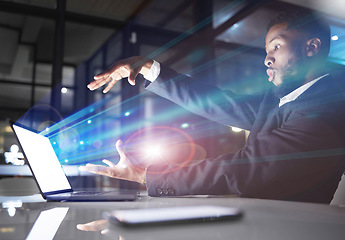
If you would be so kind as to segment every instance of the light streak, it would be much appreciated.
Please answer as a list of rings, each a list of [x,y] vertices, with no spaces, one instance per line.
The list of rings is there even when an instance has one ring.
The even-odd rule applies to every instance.
[[[46,128],[47,131],[40,133],[49,137],[53,143],[58,142],[60,149],[57,148],[58,155],[63,153],[68,154],[68,164],[79,164],[90,161],[97,161],[94,159],[102,159],[108,156],[115,159],[117,157],[114,143],[114,139],[121,137],[123,135],[129,135],[134,132],[145,127],[145,122],[140,119],[123,125],[115,134],[112,129],[117,128],[112,125],[112,121],[122,121],[121,115],[110,118],[106,117],[113,111],[121,112],[122,104],[130,103],[141,97],[146,93],[141,93],[120,103],[107,107],[106,106],[109,101],[115,95],[109,95],[95,103],[63,119],[60,113],[57,113],[61,120],[57,123]],[[204,20],[194,26],[176,38],[172,40],[147,56],[149,58],[155,58],[160,54],[198,31],[210,23],[213,17],[216,17],[218,11]],[[252,47],[240,47],[209,61],[204,63],[185,73],[187,75],[193,75],[201,72],[220,63],[235,57],[250,49]],[[150,123],[155,125],[164,123],[185,115],[186,111],[178,107],[170,107],[156,114]],[[221,10],[222,12],[231,10],[243,3],[246,0],[239,0],[231,3]],[[202,137],[213,134],[209,126],[205,125],[195,131],[200,134],[206,134]],[[65,140],[58,141],[60,135],[66,134],[73,129],[76,133],[75,135],[65,136]],[[263,39],[259,38],[247,44],[247,46],[260,44]],[[134,108],[129,111],[124,113],[124,116],[128,116],[132,113],[139,112]],[[63,145],[64,141],[71,143],[68,147]],[[178,76],[172,81],[178,81],[183,78]],[[24,120],[29,114],[30,110],[23,116]],[[218,102],[218,96],[213,96],[214,100]],[[78,144],[74,145],[72,140],[76,140]],[[86,148],[82,152],[81,145]],[[159,152],[157,148],[152,154]],[[85,141],[92,144],[83,144]],[[182,128],[188,125],[181,125]],[[198,112],[197,108],[194,112]],[[236,99],[240,101],[243,99]],[[83,141],[79,142],[81,138]],[[55,109],[51,109],[56,112]],[[91,147],[85,146],[90,145]]]

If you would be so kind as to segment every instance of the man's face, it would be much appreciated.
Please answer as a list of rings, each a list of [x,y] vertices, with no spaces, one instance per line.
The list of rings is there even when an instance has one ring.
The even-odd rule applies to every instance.
[[[286,30],[287,25],[285,23],[281,23],[271,27],[266,36],[266,51],[267,55],[265,59],[265,64],[268,68],[267,73],[269,77],[268,80],[273,83],[277,86],[279,86],[283,83],[288,84],[292,81],[304,79],[306,66],[304,65],[306,58],[306,41],[303,40],[302,34],[295,30]]]

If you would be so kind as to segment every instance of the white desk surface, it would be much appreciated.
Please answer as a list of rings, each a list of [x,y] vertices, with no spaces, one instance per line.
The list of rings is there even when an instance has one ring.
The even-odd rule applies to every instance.
[[[41,202],[39,198],[32,197],[33,203],[26,199],[21,207],[17,207],[14,216],[9,215],[7,200],[16,200],[16,198],[0,198],[3,203],[0,209],[0,239],[26,239],[31,231],[33,235],[35,228],[39,227],[39,240],[47,237],[47,232],[56,239],[71,239],[75,240],[100,239],[118,239],[122,240],[141,239],[213,239],[271,240],[298,239],[309,240],[323,240],[344,239],[345,233],[345,208],[341,207],[318,204],[252,199],[223,197],[175,198],[154,198],[143,195],[133,202],[80,202],[63,203],[57,202]],[[136,229],[130,229],[111,224],[107,227],[99,225],[100,229],[107,228],[108,232],[102,235],[97,227],[92,231],[82,231],[77,229],[76,225],[104,219],[101,215],[107,211],[118,209],[151,208],[186,206],[191,205],[210,205],[236,207],[241,208],[244,213],[242,218],[231,221],[160,226],[144,227]],[[46,212],[51,209],[67,211],[67,215],[60,215],[60,220],[56,217],[45,218],[43,225],[39,226],[38,219],[42,220]],[[55,223],[57,230],[50,230]]]

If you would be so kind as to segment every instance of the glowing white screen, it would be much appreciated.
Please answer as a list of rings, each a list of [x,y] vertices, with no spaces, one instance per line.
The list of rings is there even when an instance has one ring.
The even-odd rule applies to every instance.
[[[28,161],[42,192],[49,192],[67,189],[72,189],[65,175],[57,157],[51,144],[48,138],[15,125],[12,125],[15,131]]]

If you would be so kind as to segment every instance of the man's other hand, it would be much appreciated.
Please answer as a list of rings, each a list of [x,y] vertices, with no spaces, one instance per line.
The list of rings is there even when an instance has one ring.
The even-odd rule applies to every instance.
[[[87,164],[84,166],[79,166],[79,170],[83,171],[87,171],[93,173],[110,177],[120,179],[132,181],[137,182],[142,184],[145,182],[146,174],[144,166],[135,166],[130,163],[122,148],[122,141],[118,140],[116,143],[116,148],[120,156],[120,160],[117,165],[108,160],[104,159],[102,162],[109,166],[91,164]]]
[[[117,61],[113,64],[106,70],[98,75],[94,76],[94,80],[87,86],[90,90],[94,90],[99,88],[108,83],[107,87],[103,91],[103,93],[107,93],[115,84],[118,81],[124,78],[128,77],[128,81],[131,85],[135,85],[135,79],[139,73],[143,75],[148,73],[154,61],[141,56],[137,56]]]
[[[102,219],[103,220],[98,220],[83,224],[78,224],[76,228],[82,231],[100,231],[102,235],[108,233],[108,228],[109,224],[108,220]]]

